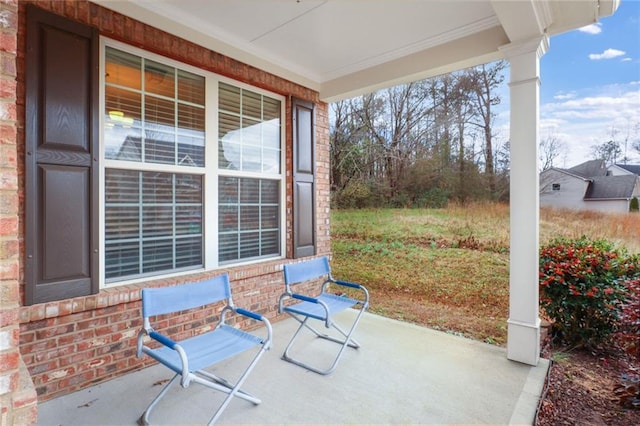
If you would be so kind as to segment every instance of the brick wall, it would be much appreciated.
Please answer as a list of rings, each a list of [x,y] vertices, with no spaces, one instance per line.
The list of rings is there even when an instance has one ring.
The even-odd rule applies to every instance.
[[[17,0],[0,0],[0,408],[0,425],[31,424],[35,423],[37,415],[35,388],[18,349],[19,335],[18,321],[20,300],[19,291],[20,265],[19,247],[20,241],[17,130],[16,87],[16,66],[18,15]]]
[[[278,297],[283,290],[281,269],[286,260],[269,261],[240,268],[233,268],[106,289],[95,295],[30,306],[16,307],[24,292],[22,288],[18,297],[18,283],[23,283],[23,231],[24,213],[18,200],[24,193],[24,63],[25,1],[18,3],[17,100],[13,106],[16,110],[17,132],[12,139],[19,141],[10,150],[14,163],[8,169],[8,182],[13,182],[12,196],[8,198],[16,210],[7,215],[7,225],[0,225],[0,239],[5,226],[12,228],[11,251],[13,255],[6,268],[11,271],[14,295],[13,320],[9,321],[20,341],[20,351],[30,373],[40,402],[104,381],[147,365],[135,357],[136,334],[141,325],[140,296],[142,287],[167,285],[204,279],[227,271],[230,275],[234,302],[238,305],[258,312],[273,320],[279,319],[277,312]],[[95,27],[105,36],[286,96],[286,189],[286,253],[289,258],[292,252],[292,165],[291,96],[317,103],[317,139],[318,254],[330,253],[329,228],[329,160],[328,105],[319,101],[317,92],[246,65],[86,1],[64,1],[32,1],[39,7]],[[165,326],[184,335],[190,335],[207,330],[216,319],[205,312],[198,310],[186,314],[177,321],[166,321]],[[244,319],[240,327],[252,327],[255,323]],[[13,5],[15,10],[16,1],[0,0]],[[0,174],[0,188],[4,179]],[[5,193],[0,189],[0,198]],[[18,334],[16,322],[20,325]]]

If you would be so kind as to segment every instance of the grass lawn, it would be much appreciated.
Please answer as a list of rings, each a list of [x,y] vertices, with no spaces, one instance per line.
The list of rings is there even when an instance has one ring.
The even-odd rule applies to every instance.
[[[500,345],[506,343],[506,321],[508,317],[509,257],[509,205],[486,203],[440,209],[401,209],[333,210],[331,217],[332,249],[332,270],[335,277],[361,283],[367,286],[371,294],[371,312]],[[605,238],[634,253],[640,252],[640,214],[611,214],[552,210],[542,209],[540,216],[540,244],[560,236],[573,238],[585,235],[594,239]]]

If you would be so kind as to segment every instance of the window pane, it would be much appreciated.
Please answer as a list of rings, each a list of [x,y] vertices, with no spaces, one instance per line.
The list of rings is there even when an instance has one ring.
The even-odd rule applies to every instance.
[[[173,247],[172,240],[167,239],[165,240],[156,240],[144,242],[142,247],[143,257],[143,273],[173,269]]]
[[[273,174],[280,174],[280,158],[281,152],[278,150],[267,149],[265,148],[262,153],[263,159],[263,172]]]
[[[262,128],[263,146],[270,148],[280,148],[280,120],[271,120],[262,124]]]
[[[196,175],[116,170],[106,168],[107,185],[105,209],[106,270],[108,279],[134,277],[146,273],[172,270],[179,267],[192,266],[202,266],[203,224],[203,209],[202,176]]]
[[[139,245],[136,240],[135,242],[121,242],[114,244],[107,243],[105,253],[105,276],[108,280],[110,278],[123,277],[133,275],[138,275],[140,272]]]
[[[196,203],[200,204],[203,198],[202,187],[203,189],[202,180],[202,176],[183,174],[176,174],[176,188],[175,197],[176,203]]]
[[[260,181],[256,179],[241,179],[240,184],[240,197],[241,203],[259,203],[260,199]]]
[[[255,120],[243,119],[242,138],[242,143],[246,145],[248,144],[251,145],[260,146],[262,141],[261,123]]]
[[[223,234],[219,235],[219,261],[221,262],[235,260],[239,259],[238,252],[239,254],[239,248],[238,233],[232,233],[230,234]]]
[[[240,228],[242,231],[249,230],[255,230],[260,228],[260,220],[259,211],[260,211],[258,206],[240,206]]]
[[[175,102],[152,96],[145,96],[145,127],[148,131],[173,132],[175,124]]]
[[[105,175],[106,203],[137,203],[139,198],[139,172],[135,171],[112,169],[107,169]]]
[[[105,236],[107,240],[119,239],[138,238],[140,233],[139,224],[140,219],[139,214],[140,214],[138,205],[129,207],[125,206],[107,206],[105,210],[106,221],[105,226]]]
[[[261,172],[262,170],[261,152],[261,148],[247,145],[244,145],[242,151],[242,170],[246,171]]]
[[[178,107],[178,164],[188,166],[204,166],[205,116],[205,109],[181,104]]]
[[[220,203],[219,208],[219,262],[277,255],[280,253],[280,224],[279,181],[245,178],[236,178],[220,177],[219,184]],[[239,186],[239,195],[234,191]],[[225,189],[230,193],[224,197]]]
[[[205,78],[185,71],[179,70],[178,73],[178,99],[187,102],[204,106],[205,102]]]
[[[279,211],[278,206],[263,206],[261,209],[261,229],[277,229],[279,222]]]
[[[142,172],[143,180],[142,193],[145,204],[150,203],[171,203],[173,200],[173,174],[168,173]]]
[[[145,91],[168,97],[175,98],[175,68],[150,60],[145,60]]]
[[[242,115],[246,117],[252,117],[258,119],[262,119],[262,96],[256,93],[251,92],[243,89],[242,94]]]
[[[219,211],[219,228],[225,232],[234,231],[238,231],[238,225],[239,221],[238,216],[238,206],[220,206]]]
[[[220,110],[240,114],[240,89],[236,87],[223,83],[219,83],[219,106]]]
[[[176,235],[194,234],[201,235],[202,233],[202,208],[199,206],[182,206],[176,208]]]
[[[261,182],[262,188],[261,195],[263,203],[275,204],[279,204],[279,192],[280,182],[273,180],[262,180]]]
[[[142,132],[141,125],[141,96],[139,93],[109,86],[106,86],[105,93],[104,134],[105,157],[108,159],[118,159],[130,161],[141,161],[140,141]]]
[[[141,58],[137,56],[108,47],[106,49],[105,74],[105,83],[123,86],[135,89],[141,89]]]
[[[281,170],[280,161],[280,151],[281,139],[280,122],[281,102],[251,91],[232,87],[220,82],[219,89],[219,144],[218,149],[219,157],[219,167],[224,169],[279,174]],[[270,149],[265,153],[264,148]],[[238,101],[239,105],[233,104]]]
[[[262,232],[261,256],[270,255],[277,255],[280,251],[280,246],[279,231],[270,231],[266,232]]]
[[[202,240],[199,238],[187,238],[185,239],[180,239],[176,244],[176,267],[181,268],[200,265],[202,264]]]
[[[238,196],[239,192],[238,188],[239,180],[238,178],[228,177],[222,177],[222,175],[219,179],[219,200],[220,204],[229,203],[238,203]]]
[[[258,232],[253,232],[247,233],[240,234],[240,258],[244,259],[249,258],[256,257],[260,256],[260,240]]]
[[[279,122],[281,114],[280,110],[280,106],[281,102],[277,100],[265,97],[263,99],[263,117],[262,117],[265,122],[269,121],[274,120]]]
[[[160,206],[153,206],[149,207],[145,206],[143,209],[142,228],[143,238],[163,236],[171,236],[173,233],[173,216],[172,207]]]

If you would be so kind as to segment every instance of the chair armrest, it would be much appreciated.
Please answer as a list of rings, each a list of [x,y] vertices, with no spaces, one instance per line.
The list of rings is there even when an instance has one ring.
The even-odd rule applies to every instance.
[[[364,291],[365,299],[362,303],[365,307],[368,307],[369,298],[369,294],[367,288],[359,284],[340,280],[332,280],[329,282],[342,286],[356,289]]]
[[[185,388],[189,385],[190,379],[189,373],[188,358],[184,350],[181,345],[175,342],[171,339],[155,331],[150,331],[148,334],[151,338],[157,341],[163,345],[171,349],[176,351],[181,361],[182,366],[181,381],[181,386]]]
[[[267,329],[267,337],[263,344],[266,350],[271,348],[272,334],[272,327],[270,321],[265,317],[257,313],[241,308],[234,308],[234,311],[237,313],[255,320],[264,322]]]
[[[293,293],[291,296],[292,298],[312,303],[322,306],[325,311],[325,325],[326,329],[331,327],[331,319],[330,312],[329,308],[325,302],[317,298],[311,297],[305,295]]]
[[[155,331],[151,331],[149,334],[150,337],[171,349],[175,349],[175,347],[177,343],[172,340],[169,338]]]
[[[305,295],[293,293],[291,296],[292,298],[317,304],[319,303],[319,300],[316,298],[310,297]]]
[[[363,287],[362,285],[345,281],[339,280],[333,280],[332,282],[339,285],[357,289],[362,289]]]

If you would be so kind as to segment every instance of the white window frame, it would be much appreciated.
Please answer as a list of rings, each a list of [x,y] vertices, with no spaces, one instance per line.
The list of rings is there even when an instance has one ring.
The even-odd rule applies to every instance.
[[[238,177],[276,180],[280,181],[279,214],[280,253],[277,255],[237,262],[224,262],[223,268],[247,265],[284,258],[286,253],[286,139],[285,110],[286,100],[284,96],[225,77],[112,39],[100,37],[99,126],[99,210],[98,214],[99,226],[99,285],[101,289],[218,269],[220,265],[218,261],[218,181],[219,175]],[[110,47],[205,77],[205,167],[185,167],[156,163],[150,163],[105,159],[105,123],[103,112],[105,108],[105,87],[106,47]],[[161,273],[106,283],[106,244],[105,225],[106,221],[105,204],[105,171],[109,168],[115,168],[142,171],[158,171],[170,173],[199,174],[203,176],[203,267],[176,272]],[[281,102],[280,121],[280,174],[271,174],[218,169],[218,82],[222,82],[276,99]]]

